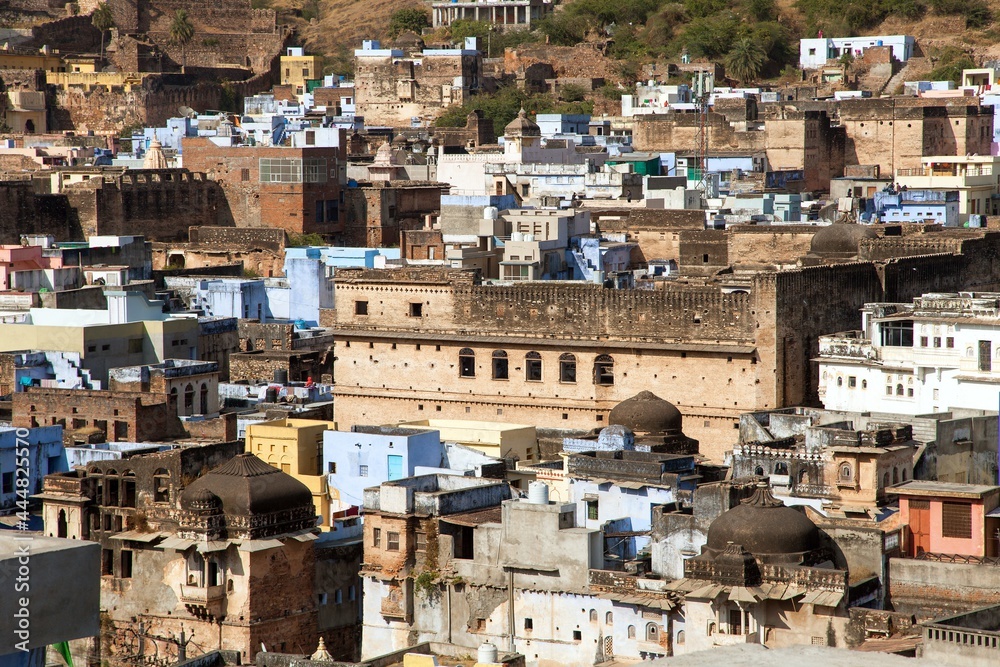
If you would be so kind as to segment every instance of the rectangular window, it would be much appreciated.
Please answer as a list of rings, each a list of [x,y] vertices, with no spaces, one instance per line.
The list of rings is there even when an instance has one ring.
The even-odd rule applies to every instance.
[[[422,532],[415,532],[415,551],[422,552],[426,551],[426,533]]]
[[[971,539],[972,535],[972,507],[970,503],[947,502],[942,502],[942,536],[950,538]]]
[[[143,349],[143,339],[139,338],[134,339],[129,339],[128,344],[128,353],[131,354],[142,353]]]
[[[7,494],[14,493],[14,472],[4,472],[0,478],[0,492]]]
[[[102,549],[102,569],[101,574],[104,576],[113,575],[113,564],[114,554],[113,550],[107,549]]]
[[[328,462],[328,473],[332,474],[336,474],[337,470],[337,466],[336,462]]]
[[[508,360],[506,356],[495,356],[492,358],[493,374],[493,380],[508,380]]]
[[[131,550],[122,550],[120,553],[120,578],[132,578],[132,566],[133,562],[132,558],[133,554]]]
[[[299,183],[303,182],[301,158],[260,158],[259,165],[259,181],[263,183]]]
[[[537,382],[542,380],[542,361],[539,359],[526,359],[526,380]]]
[[[928,345],[928,337],[926,336],[921,336],[920,339],[920,346],[923,347],[927,347]]]
[[[940,348],[941,346],[941,337],[934,337],[933,340],[933,347],[936,348]]]
[[[412,317],[422,317],[422,303],[409,303],[409,315]]]
[[[360,465],[359,468],[359,476],[364,477],[368,477],[368,466],[366,465]]]
[[[355,301],[355,315],[368,315],[368,301]]]
[[[329,223],[337,222],[339,217],[339,203],[335,200],[325,200],[326,210],[326,222]]]
[[[527,630],[532,630],[533,628],[533,619],[531,618],[525,618],[524,621],[524,629]]]
[[[576,641],[581,641],[582,639],[582,632],[578,630],[574,630],[573,633],[573,640]]]
[[[381,547],[381,532],[382,532],[380,528],[373,528],[373,547]]]
[[[399,532],[388,531],[387,534],[387,544],[386,549],[389,551],[399,551]]]
[[[599,506],[597,500],[591,500],[586,502],[587,516],[587,520],[598,520],[599,516]]]
[[[857,385],[857,380],[855,376],[849,376],[848,379],[848,384],[849,388],[855,388]]]
[[[245,182],[250,180],[250,169],[248,168],[242,168],[241,171],[241,181]]]
[[[342,604],[343,598],[342,590],[340,589],[339,589],[335,591],[335,604]]]
[[[951,349],[955,348],[954,347],[954,337],[947,337],[946,340],[946,348]]]
[[[560,382],[567,383],[576,383],[576,362],[575,358],[570,359],[560,359]]]
[[[990,372],[992,368],[991,349],[991,341],[985,340],[980,340],[978,343],[978,370],[986,372]]]
[[[883,346],[893,346],[912,347],[914,339],[913,336],[913,320],[897,321],[883,322],[881,326],[881,342]]]

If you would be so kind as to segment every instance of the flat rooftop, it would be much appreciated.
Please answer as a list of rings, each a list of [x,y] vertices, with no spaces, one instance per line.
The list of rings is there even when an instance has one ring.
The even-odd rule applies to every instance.
[[[997,491],[1000,487],[989,485],[981,485],[919,480],[911,480],[885,489],[889,493],[898,495],[915,496],[940,496],[962,498],[982,498],[992,492]]]

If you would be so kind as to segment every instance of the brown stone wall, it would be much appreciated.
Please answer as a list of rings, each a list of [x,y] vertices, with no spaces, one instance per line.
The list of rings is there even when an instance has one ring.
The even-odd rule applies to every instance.
[[[36,194],[32,182],[25,180],[16,181],[0,181],[0,243],[11,244],[19,244],[21,235],[29,233],[51,234],[59,241],[82,241],[86,238],[75,210],[65,196]]]
[[[730,262],[729,251],[729,241],[727,232],[723,230],[702,230],[698,231],[684,231],[680,233],[680,259],[679,266],[681,275],[698,276],[709,276],[729,266]]]
[[[408,260],[415,260],[444,259],[445,248],[441,231],[432,229],[417,229],[405,231],[401,234],[401,257]]]
[[[355,88],[357,112],[372,123],[393,125],[405,123],[413,116],[434,118],[450,104],[464,104],[466,94],[479,89],[482,76],[482,65],[479,55],[426,56],[415,60],[387,57],[372,57],[356,58],[355,71]],[[453,88],[458,77],[464,81],[464,88]]]
[[[738,225],[728,229],[728,255],[732,263],[794,263],[810,251],[811,240],[817,228],[812,226],[791,226],[787,225],[759,227],[751,225]]]
[[[172,169],[168,170],[130,170],[124,174],[93,178],[82,183],[68,186],[64,192],[74,210],[86,236],[94,234],[115,235],[144,235],[148,240],[159,241],[186,238],[189,225],[211,225],[230,218],[226,204],[218,184],[205,178],[204,174]]]
[[[324,374],[330,374],[332,361],[327,354],[317,351],[300,352],[266,351],[254,351],[230,355],[230,380],[234,382],[243,381],[273,381],[275,370],[286,370],[290,381],[306,381],[309,376],[319,382]]]
[[[703,230],[705,223],[704,211],[637,209],[603,209],[591,211],[592,220],[602,232],[627,232],[627,240],[638,243],[639,249],[638,256],[633,258],[640,262],[646,262],[653,259],[670,260],[680,260],[680,230]]]
[[[14,426],[28,428],[36,426],[61,424],[64,428],[64,442],[72,443],[72,430],[87,427],[96,427],[105,432],[109,441],[156,441],[184,436],[185,432],[178,419],[176,407],[166,397],[134,393],[103,391],[32,388],[14,395]]]
[[[346,190],[346,220],[344,232],[344,244],[350,246],[373,247],[399,246],[402,231],[422,228],[426,214],[437,214],[440,210],[440,198],[442,190],[447,185],[406,181],[394,181],[387,183],[370,183]]]

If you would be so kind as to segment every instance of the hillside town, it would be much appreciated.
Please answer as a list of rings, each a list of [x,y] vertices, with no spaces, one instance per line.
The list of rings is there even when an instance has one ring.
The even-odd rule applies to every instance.
[[[975,44],[996,43],[990,4],[887,6],[862,21],[799,1],[796,18],[770,0],[603,8],[593,0],[450,0],[397,7],[384,27],[375,8],[361,40],[326,32],[333,10],[318,1],[290,7],[266,0],[0,1],[0,667],[551,667],[653,665],[987,666],[1000,656],[1000,51],[943,45],[940,37],[874,32],[892,21],[951,20]]]

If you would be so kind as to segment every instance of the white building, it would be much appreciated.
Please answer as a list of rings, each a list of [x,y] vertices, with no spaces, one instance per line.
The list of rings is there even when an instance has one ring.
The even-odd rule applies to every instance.
[[[819,337],[819,395],[826,409],[918,415],[946,411],[952,408],[996,410],[998,403],[997,384],[1000,380],[1000,293],[927,294],[910,304],[867,304],[862,310],[862,330],[843,332]]]
[[[690,87],[686,84],[676,85],[661,85],[650,81],[646,84],[637,84],[635,95],[622,95],[622,116],[627,117],[638,115],[647,115],[667,112],[670,107],[680,104],[690,104],[692,100]]]
[[[837,59],[846,54],[851,54],[855,59],[861,57],[868,48],[885,46],[891,47],[893,57],[900,62],[905,62],[914,55],[915,40],[912,36],[901,35],[879,36],[800,39],[800,67],[804,69],[813,69],[823,67],[830,59]]]

